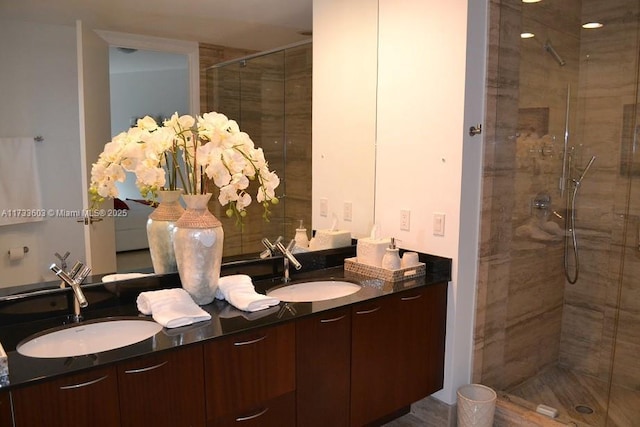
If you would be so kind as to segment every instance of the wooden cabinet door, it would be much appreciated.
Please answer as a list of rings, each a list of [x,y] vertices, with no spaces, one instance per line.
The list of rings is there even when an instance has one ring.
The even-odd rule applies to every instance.
[[[296,382],[296,397],[297,425],[308,427],[349,426],[350,377],[351,361],[351,311],[349,307],[302,319],[296,323],[296,357],[297,361]]]
[[[118,396],[116,372],[114,367],[103,367],[30,386],[17,389],[12,391],[15,425],[19,427],[67,427],[71,426],[78,427],[111,427],[120,425]]]
[[[394,309],[393,299],[385,297],[352,306],[352,351],[351,374],[351,426],[363,426],[397,410],[393,394],[393,386],[396,379],[396,348],[394,335],[398,329],[397,313]]]
[[[352,313],[351,425],[360,426],[383,418],[441,389],[443,385],[447,294],[447,283],[443,283],[410,290],[353,306]]]
[[[394,296],[394,303],[398,318],[397,322],[398,326],[395,336],[397,350],[395,359],[396,365],[396,376],[394,396],[398,408],[408,405],[429,395],[442,388],[443,384],[445,332],[446,326],[446,293],[447,285],[445,283],[407,291]]]
[[[10,396],[9,392],[0,392],[0,427],[9,427],[14,425],[13,422],[11,403]]]
[[[252,417],[264,410],[269,411],[268,402],[276,398],[295,391],[295,324],[291,322],[282,325],[257,329],[253,331],[227,337],[204,345],[205,386],[207,423],[214,425],[216,420]],[[293,420],[282,420],[281,426],[295,424],[295,408],[292,410]],[[292,399],[292,407],[296,400]]]
[[[183,349],[175,350],[120,363],[117,367],[118,382],[120,395],[121,426],[164,426],[203,427],[205,423],[204,382],[203,354],[201,345],[194,345]]]

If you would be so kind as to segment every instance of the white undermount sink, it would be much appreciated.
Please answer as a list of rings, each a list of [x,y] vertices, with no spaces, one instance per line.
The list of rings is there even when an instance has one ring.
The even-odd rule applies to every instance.
[[[70,327],[58,328],[40,333],[28,338],[19,344],[16,349],[18,353],[26,356],[38,358],[48,358],[71,357],[97,353],[127,346],[144,340],[153,336],[164,328],[160,324],[143,318],[108,318],[95,321],[84,322]]]
[[[278,299],[285,302],[309,302],[329,300],[346,296],[353,294],[361,289],[360,285],[351,282],[336,280],[324,280],[322,281],[314,281],[291,284],[268,291],[267,295]]]

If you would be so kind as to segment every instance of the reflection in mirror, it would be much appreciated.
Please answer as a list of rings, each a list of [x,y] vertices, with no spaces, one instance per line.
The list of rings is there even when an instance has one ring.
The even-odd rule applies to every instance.
[[[189,83],[188,60],[187,55],[181,54],[111,46],[109,50],[111,125],[111,135],[115,136],[135,125],[138,119],[144,116],[151,116],[160,124],[174,113],[185,114],[189,113]],[[122,210],[123,214],[114,217],[116,259],[116,272],[147,271],[151,266],[146,228],[148,217],[155,210],[142,196],[136,185],[135,173],[127,172],[125,181],[116,183],[118,195],[114,202],[114,209]]]
[[[190,93],[195,94],[202,85],[201,98],[191,96],[189,112],[218,108],[207,105],[204,69],[215,63],[282,46],[310,38],[299,32],[311,28],[311,0],[275,0],[268,5],[270,13],[256,12],[251,20],[234,10],[229,10],[229,3],[213,1],[205,6],[215,8],[215,17],[207,17],[207,25],[194,25],[209,12],[189,6],[191,0],[185,0],[183,11],[188,24],[182,25],[176,15],[156,8],[158,20],[153,24],[123,18],[137,15],[122,13],[129,6],[141,7],[142,1],[119,5],[119,15],[96,13],[90,10],[101,5],[94,3],[79,4],[65,0],[56,3],[55,9],[42,14],[43,8],[33,0],[24,0],[10,9],[0,4],[0,91],[3,95],[0,118],[0,138],[15,136],[42,136],[45,140],[35,145],[41,184],[42,205],[57,212],[81,212],[85,204],[82,199],[87,190],[81,183],[82,167],[80,163],[78,69],[75,20],[82,19],[85,28],[98,30],[102,33],[111,31],[172,39],[162,47],[122,43],[108,42],[113,46],[180,52],[175,46],[193,45],[200,54],[201,75],[198,84],[198,71],[190,67]],[[0,287],[49,282],[55,278],[47,269],[52,262],[62,263],[54,254],[70,254],[65,261],[68,265],[85,258],[84,226],[68,215],[49,217],[44,221],[0,227],[0,253],[8,254],[10,248],[26,246],[31,250],[23,259],[11,261],[7,255],[0,257]],[[273,239],[282,234],[287,240],[292,237],[301,218],[310,234],[315,225],[304,214],[289,208],[312,198],[311,184],[293,189],[290,181],[283,189],[283,209],[271,223],[248,230],[245,234]],[[304,146],[296,144],[299,133],[311,130],[296,126],[285,127],[282,139],[271,141],[273,150],[282,153],[276,162],[283,162]],[[305,162],[310,162],[311,152],[302,154],[303,159],[281,171],[275,168],[280,176],[294,176],[297,184],[303,182],[299,177],[309,172]],[[235,246],[225,250],[227,256],[242,257],[246,251],[258,253],[262,248],[246,242],[243,237],[228,240]],[[357,196],[339,196],[335,198],[354,200],[354,215],[372,211],[366,202],[360,203]],[[326,175],[336,179],[340,172],[335,165],[327,167],[328,157],[319,169],[324,171],[321,181],[326,182]],[[296,91],[297,81],[281,84],[280,90]],[[359,97],[360,103],[375,103],[375,97]],[[291,149],[283,149],[292,134],[296,138]],[[278,18],[274,10],[287,11],[287,17]],[[333,139],[323,137],[318,140],[323,143]],[[293,111],[286,114],[300,115],[303,111]],[[193,54],[189,53],[189,65],[193,64]],[[259,16],[266,22],[257,22],[254,16]],[[357,194],[370,193],[360,188]],[[225,28],[234,30],[223,35]],[[171,25],[161,23],[166,18]],[[234,17],[224,14],[234,12]],[[340,179],[343,184],[350,179]]]
[[[49,216],[44,221],[0,227],[0,250],[6,254],[0,261],[0,287],[49,281],[54,279],[47,267],[53,262],[70,265],[77,260],[85,260],[83,223],[77,223],[78,216],[82,217],[84,187],[81,183],[80,149],[78,135],[79,124],[78,81],[76,50],[76,30],[73,25],[30,23],[2,19],[0,33],[2,52],[9,55],[0,70],[0,88],[5,96],[2,105],[3,113],[0,126],[3,130],[1,137],[42,135],[43,141],[34,146],[41,182],[42,206],[55,212],[66,212],[70,214]],[[268,225],[275,228],[249,227],[245,230],[255,236],[274,238],[281,234],[287,234],[284,228],[288,222],[283,202],[282,212]],[[247,251],[258,253],[261,249],[255,242],[252,249],[247,249],[252,245],[237,238],[236,250],[227,254],[239,257]],[[210,51],[221,52],[219,60],[228,58],[223,54],[255,51],[204,44]],[[21,259],[9,259],[8,250],[17,246],[30,248],[28,255]],[[283,147],[284,133],[277,139],[270,137],[272,143]],[[135,262],[122,268],[130,271],[141,265]],[[67,258],[60,260],[54,254],[64,255],[68,252]],[[278,163],[284,167],[282,149]],[[295,214],[294,218],[298,220],[306,217]],[[12,208],[3,204],[0,209]],[[281,177],[285,174],[284,170],[278,172]],[[143,114],[157,112],[146,110]],[[227,229],[236,228],[232,223]],[[204,86],[201,94],[206,94]],[[288,237],[293,237],[294,229]]]
[[[312,46],[309,41],[281,49],[215,65],[207,70],[207,94],[208,110],[220,112],[236,120],[243,131],[248,133],[256,145],[263,149],[270,168],[280,176],[280,186],[275,190],[280,203],[272,207],[272,215],[267,223],[261,216],[261,206],[254,201],[249,207],[243,230],[236,226],[232,218],[227,218],[222,207],[214,201],[209,208],[222,221],[225,233],[223,253],[226,257],[261,252],[264,248],[260,240],[265,237],[273,240],[282,235],[287,242],[293,238],[300,222],[311,225],[311,102]]]
[[[300,223],[311,224],[311,97],[312,43],[302,42],[291,46],[222,63],[209,68],[205,87],[207,98],[206,111],[216,111],[236,120],[241,130],[247,133],[258,147],[263,149],[271,170],[276,171],[280,178],[277,194],[280,203],[271,207],[271,215],[266,222],[262,217],[262,207],[255,201],[250,205],[242,228],[225,214],[225,208],[217,202],[217,188],[210,203],[210,211],[222,221],[225,234],[223,255],[228,258],[257,256],[264,249],[261,242],[264,237],[272,239],[282,235],[287,242],[293,237]],[[145,271],[151,266],[146,233],[146,219],[154,208],[146,204],[135,185],[135,176],[130,172],[124,184],[118,185],[119,195],[117,206],[126,209],[127,215],[115,217],[118,272]],[[112,124],[120,116],[120,130],[114,126],[114,135],[136,123],[128,123],[123,112],[129,104],[142,102],[133,100],[130,92],[136,88],[115,78],[112,72]],[[171,115],[166,106],[176,101],[170,98],[155,104],[165,106],[158,116]],[[156,73],[146,72],[144,77],[147,91]],[[116,51],[113,55],[133,57],[139,54]],[[162,92],[163,80],[169,71],[163,69],[158,92]],[[129,101],[122,103],[115,94],[119,94]],[[180,83],[180,74],[172,78]]]

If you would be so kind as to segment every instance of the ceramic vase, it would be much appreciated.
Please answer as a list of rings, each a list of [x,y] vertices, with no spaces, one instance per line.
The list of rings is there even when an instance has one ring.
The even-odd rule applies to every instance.
[[[206,305],[213,301],[217,289],[221,266],[224,234],[221,222],[209,212],[208,205],[211,194],[204,194],[200,195],[181,195],[187,208],[176,224],[174,231],[174,247],[179,275],[183,288],[188,292],[196,303],[200,305]]]
[[[150,254],[154,271],[157,274],[164,274],[178,271],[177,268],[173,243],[173,232],[176,222],[184,213],[184,209],[180,203],[180,196],[183,190],[162,190],[158,192],[159,204],[149,216],[146,227],[148,241]]]

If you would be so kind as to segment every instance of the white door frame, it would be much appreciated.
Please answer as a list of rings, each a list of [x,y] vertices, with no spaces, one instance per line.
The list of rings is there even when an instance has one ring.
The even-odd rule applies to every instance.
[[[200,84],[199,47],[198,42],[163,38],[133,34],[100,30],[96,30],[96,33],[112,46],[171,53],[186,55],[189,79],[189,114],[193,116],[200,114]]]

